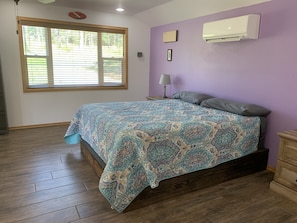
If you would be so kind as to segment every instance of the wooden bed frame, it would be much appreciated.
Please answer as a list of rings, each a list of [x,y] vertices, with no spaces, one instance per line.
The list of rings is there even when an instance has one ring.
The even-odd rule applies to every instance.
[[[150,205],[151,204],[196,190],[211,186],[236,178],[267,169],[268,149],[262,148],[253,153],[235,160],[224,163],[212,168],[191,173],[161,181],[158,187],[153,189],[149,187],[145,188],[124,211],[125,212]],[[104,162],[93,150],[87,142],[81,140],[81,151],[90,165],[95,171],[99,178],[100,177],[105,166]]]

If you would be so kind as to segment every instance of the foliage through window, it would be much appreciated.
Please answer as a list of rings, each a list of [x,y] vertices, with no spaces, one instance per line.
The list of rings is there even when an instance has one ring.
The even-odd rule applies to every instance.
[[[127,28],[101,26],[45,20],[18,17],[18,28],[23,76],[24,92],[37,91],[65,90],[84,89],[127,89]]]

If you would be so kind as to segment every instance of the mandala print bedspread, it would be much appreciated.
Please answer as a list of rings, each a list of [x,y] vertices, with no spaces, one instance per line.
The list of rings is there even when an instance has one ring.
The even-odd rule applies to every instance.
[[[256,150],[259,136],[260,122],[259,117],[248,117],[217,110],[205,108],[178,100],[161,100],[155,101],[103,103],[83,105],[75,114],[65,135],[65,142],[70,143],[79,143],[80,137],[90,144],[95,151],[105,162],[106,166],[99,182],[99,189],[116,211],[122,212],[145,187],[149,186],[153,188],[157,187],[160,181],[190,172],[213,167],[221,163],[249,154]]]

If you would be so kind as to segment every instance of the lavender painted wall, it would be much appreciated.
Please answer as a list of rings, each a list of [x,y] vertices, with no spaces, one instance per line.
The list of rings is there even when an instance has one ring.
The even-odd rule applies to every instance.
[[[268,127],[265,146],[270,149],[268,165],[275,168],[277,159],[279,139],[276,132],[293,129],[297,129],[297,27],[296,23],[297,19],[297,0],[274,0],[270,2],[189,20],[167,25],[151,28],[151,48],[150,81],[149,91],[150,95],[162,95],[163,88],[158,83],[161,73],[170,73],[173,83],[167,89],[167,96],[179,90],[187,90],[208,93],[214,96],[262,105],[272,110],[268,118]],[[218,43],[212,44],[202,41],[202,29],[203,23],[216,20],[248,14],[261,14],[260,35],[258,40],[248,40],[240,42]],[[173,43],[162,43],[162,37],[163,31],[178,30],[178,41]],[[173,57],[171,62],[167,62],[167,49],[173,49]]]

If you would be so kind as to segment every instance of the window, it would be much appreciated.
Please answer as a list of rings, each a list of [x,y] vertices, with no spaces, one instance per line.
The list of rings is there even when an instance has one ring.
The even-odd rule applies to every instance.
[[[127,71],[127,42],[128,28],[100,26],[74,23],[18,17],[18,27],[20,48],[22,69],[24,92],[65,90],[90,89],[127,89],[128,76]]]

